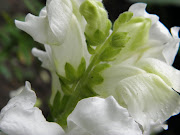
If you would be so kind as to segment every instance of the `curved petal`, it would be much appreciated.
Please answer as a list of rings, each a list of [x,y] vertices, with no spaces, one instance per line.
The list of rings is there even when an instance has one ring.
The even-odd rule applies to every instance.
[[[162,52],[166,60],[169,65],[172,65],[174,61],[174,59],[177,53],[179,48],[179,44],[180,40],[178,35],[180,28],[180,27],[172,27],[171,30],[172,35],[174,39],[175,40],[173,40],[166,45],[163,50],[163,52]]]
[[[54,61],[56,68],[57,71],[60,75],[65,76],[65,71],[64,67],[66,63],[70,63],[76,70],[79,65],[81,61],[81,60],[83,56],[86,60],[87,65],[88,64],[89,58],[89,54],[87,49],[87,45],[86,45],[84,33],[82,32],[78,21],[74,14],[71,21],[71,23],[67,32],[67,34],[63,44],[59,46],[51,46],[52,50],[52,57]]]
[[[41,10],[39,16],[35,16],[31,14],[28,14],[25,19],[25,22],[17,21],[16,19],[15,23],[18,28],[24,31],[33,37],[34,40],[40,43],[44,44],[55,45],[59,45],[63,43],[67,32],[68,27],[69,29],[69,24],[71,20],[72,12],[72,6],[70,1],[64,0],[50,0],[52,1],[47,1],[47,5]]]
[[[171,87],[177,91],[180,92],[180,71],[165,63],[157,59],[150,58],[146,58],[141,60],[135,65],[149,73],[152,73],[157,75],[162,78],[164,82]]]
[[[43,16],[38,17],[31,14],[28,14],[25,19],[25,22],[15,20],[16,27],[26,32],[27,33],[36,41],[43,44],[47,43],[52,44],[56,44],[59,42],[57,42],[58,40],[54,35],[49,26],[48,22],[47,17]]]
[[[46,6],[47,7],[47,11],[49,26],[56,37],[60,43],[63,43],[65,37],[67,32],[67,30],[69,27],[72,15],[72,5],[70,1],[71,0],[52,0],[48,2]]]
[[[95,85],[93,89],[94,89],[95,92],[104,97],[109,97],[107,96],[112,95],[112,93],[114,93],[119,81],[120,81],[128,77],[143,73],[144,73],[146,72],[136,67],[130,66],[131,65],[126,65],[120,64],[122,65],[113,65],[109,68],[105,69],[101,74],[104,80],[101,84],[97,85]]]
[[[127,106],[128,110],[130,114],[137,122],[143,126],[144,132],[149,132],[153,129],[159,125],[162,125],[164,121],[165,121],[173,115],[180,112],[180,96],[167,85],[161,78],[156,75],[152,74],[141,74],[139,75],[133,76],[120,81],[116,90],[116,95],[113,97],[117,98],[121,97],[124,101]]]
[[[84,129],[85,132],[86,130],[86,134],[93,135],[142,135],[142,133],[138,125],[129,114],[127,110],[119,105],[113,97],[109,97],[105,99],[100,98],[96,97],[91,97],[93,98],[89,98],[81,100],[77,105],[73,112],[69,115],[68,120],[68,126],[70,130],[76,128],[76,125],[80,129]]]
[[[178,34],[179,28],[177,27],[171,29],[172,35],[170,33],[168,29],[159,21],[159,17],[158,16],[147,13],[145,9],[146,8],[146,4],[142,3],[135,3],[137,4],[133,4],[129,9],[129,11],[133,12],[134,16],[141,16],[149,18],[152,20],[152,25],[149,32],[149,37],[150,47],[153,46],[151,47],[155,46],[152,44],[156,44],[157,48],[162,48],[164,49],[160,49],[156,56],[158,56],[157,58],[161,60],[166,62],[167,64],[172,65],[174,61],[174,59],[177,53],[179,46],[179,39]]]
[[[152,20],[152,24],[156,23],[159,19],[160,18],[156,15],[154,15],[147,13],[145,9],[146,9],[147,4],[143,3],[136,3],[132,5],[131,5],[128,11],[133,12],[133,16],[135,17],[138,16],[142,16],[148,18],[150,18]]]
[[[133,16],[142,16],[148,18],[150,18],[152,21],[152,26],[150,30],[150,39],[159,40],[163,42],[167,42],[170,38],[171,40],[171,36],[167,28],[159,21],[159,17],[156,15],[147,13],[145,9],[147,5],[148,4],[142,3],[135,3],[137,4],[133,4],[129,9],[129,11],[133,12]]]
[[[32,54],[38,58],[42,63],[42,67],[43,67],[50,70],[50,71],[54,69],[52,68],[53,66],[52,60],[50,59],[46,51],[43,51],[36,48],[33,48],[32,50]]]
[[[49,134],[56,135],[64,135],[64,131],[63,130],[58,124],[49,122],[46,121],[42,113],[38,108],[34,107],[33,107],[36,101],[36,97],[35,93],[31,90],[31,87],[29,82],[26,82],[26,85],[22,92],[18,95],[11,99],[8,103],[2,110],[0,114],[0,130],[9,135],[51,135]]]

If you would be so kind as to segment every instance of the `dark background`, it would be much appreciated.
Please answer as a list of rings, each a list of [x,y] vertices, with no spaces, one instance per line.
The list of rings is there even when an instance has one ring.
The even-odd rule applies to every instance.
[[[30,44],[24,47],[30,61],[28,64],[26,61],[26,54],[23,54],[24,50],[22,49],[18,55],[16,51],[22,48],[19,44],[18,39],[15,35],[13,35],[11,30],[7,32],[3,32],[3,28],[5,28],[11,23],[12,27],[16,28],[12,21],[15,19],[24,18],[27,13],[32,13],[38,15],[39,11],[45,4],[45,0],[37,0],[40,4],[33,7],[31,6],[36,4],[34,0],[29,0],[30,4],[26,4],[27,0],[0,0],[1,4],[0,5],[0,29],[3,34],[8,37],[9,45],[4,42],[0,36],[0,109],[8,103],[9,97],[9,92],[18,88],[23,85],[26,80],[30,81],[34,90],[36,91],[37,96],[41,99],[43,103],[40,107],[42,110],[44,115],[48,116],[49,112],[48,105],[48,100],[50,93],[51,89],[50,78],[49,72],[39,66],[42,64],[35,58],[31,54],[31,49],[33,46],[43,49],[42,46],[34,42],[31,42],[33,39],[26,34],[20,31],[16,32],[25,37],[28,39],[23,42],[28,42],[28,40]],[[180,6],[179,2],[175,3],[171,2],[157,2],[158,0],[152,2],[148,2],[147,10],[149,13],[156,14],[160,17],[160,21],[169,29],[174,26],[180,26],[180,21],[179,16],[180,10]],[[104,4],[109,14],[109,19],[113,22],[119,15],[121,13],[128,10],[128,9],[134,2],[127,0],[104,0]],[[159,135],[179,135],[180,133],[179,129],[180,115],[169,118],[167,122],[169,126],[169,129],[160,133]],[[179,52],[173,65],[175,68],[180,69],[180,58]],[[2,60],[1,56],[2,52],[7,52],[6,56]],[[7,18],[5,14],[7,14],[11,19],[7,21]],[[30,46],[30,48],[26,50],[27,46]],[[2,69],[1,67],[6,67]]]

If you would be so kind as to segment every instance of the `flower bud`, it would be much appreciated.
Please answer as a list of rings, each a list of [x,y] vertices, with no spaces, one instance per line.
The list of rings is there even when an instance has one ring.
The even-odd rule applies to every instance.
[[[86,27],[85,32],[86,39],[88,44],[95,46],[103,43],[109,34],[109,31],[111,27],[111,23],[108,17],[106,10],[104,8],[102,3],[98,1],[94,0],[86,0],[85,3],[84,1],[80,7],[80,12],[84,17],[86,19],[87,23]]]

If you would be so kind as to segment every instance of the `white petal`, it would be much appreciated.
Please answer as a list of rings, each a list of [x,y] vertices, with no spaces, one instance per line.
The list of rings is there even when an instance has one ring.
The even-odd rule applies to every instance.
[[[127,110],[119,105],[113,97],[110,97],[106,99],[104,99],[96,97],[91,97],[93,98],[84,99],[79,102],[73,112],[69,115],[68,120],[68,129],[72,129],[76,128],[75,125],[81,129],[82,129],[87,132],[85,135],[88,133],[90,135],[142,135],[142,133],[138,125],[129,114]]]
[[[180,28],[180,27],[172,27],[171,30],[172,35],[175,39],[179,39],[179,35],[178,35]]]
[[[47,122],[42,113],[38,108],[34,107],[33,107],[36,101],[36,97],[35,93],[31,90],[29,82],[26,82],[26,85],[23,91],[17,96],[11,99],[8,103],[2,110],[0,114],[0,130],[5,133],[9,135],[51,135],[49,134],[56,135],[64,135],[64,131],[63,130],[58,124],[54,123]]]
[[[172,29],[171,27],[171,32],[174,39],[167,44],[164,48],[163,52],[162,52],[165,58],[167,63],[170,65],[172,65],[174,61],[174,59],[177,53],[179,48],[179,44],[180,40],[178,35],[180,28],[180,27],[173,27]]]
[[[48,22],[47,17],[42,16],[38,17],[31,14],[28,14],[25,19],[25,22],[15,20],[16,27],[17,27],[32,36],[33,39],[38,42],[43,44],[47,43],[52,44],[57,44],[59,43],[57,38],[55,37],[50,28]]]
[[[141,74],[139,75],[133,76],[125,79],[121,81],[120,82],[116,90],[116,97],[122,97],[124,101],[128,108],[128,110],[130,114],[136,121],[142,125],[145,132],[148,132],[158,125],[160,125],[169,118],[176,113],[179,113],[180,109],[180,96],[167,85],[161,78],[156,75],[150,74]]]
[[[89,58],[89,54],[87,50],[87,45],[86,45],[84,33],[82,32],[78,21],[76,17],[73,15],[70,26],[68,30],[68,32],[64,41],[64,43],[59,46],[51,46],[52,50],[53,59],[58,73],[63,76],[65,75],[65,72],[64,67],[67,62],[70,63],[76,70],[79,65],[81,61],[81,60],[83,56],[86,60],[87,65],[88,64]]]
[[[29,109],[33,107],[36,101],[36,96],[34,92],[34,91],[31,90],[31,87],[29,82],[26,82],[26,84],[23,91],[17,96],[9,100],[8,104],[1,110],[0,118],[10,109],[17,105],[23,108],[24,109]]]
[[[59,41],[61,43],[63,43],[65,37],[67,32],[67,30],[69,27],[72,15],[72,5],[70,1],[71,0],[51,0],[48,4],[47,2],[46,8],[47,6],[47,10],[49,25],[52,31],[56,37]]]
[[[152,42],[156,41],[157,42],[157,46],[159,49],[161,45],[164,49],[159,51],[159,59],[164,61],[170,65],[172,65],[174,61],[174,59],[177,53],[179,46],[179,42],[178,33],[179,29],[180,28],[176,27],[172,29],[171,30],[173,37],[171,35],[168,29],[159,21],[159,17],[155,15],[147,13],[145,9],[146,8],[146,4],[142,3],[135,3],[137,4],[133,4],[129,9],[129,11],[133,12],[134,16],[141,16],[149,18],[152,20],[152,25],[149,32],[149,41]]]
[[[131,5],[129,9],[130,12],[133,12],[133,15],[134,17],[141,16],[148,18],[150,18],[152,20],[152,24],[156,23],[159,19],[160,18],[156,15],[154,15],[147,13],[145,9],[146,9],[147,4],[143,3],[136,3],[132,5]]]
[[[51,70],[51,67],[52,63],[51,63],[49,58],[47,52],[40,50],[36,48],[33,48],[32,50],[32,54],[38,58],[42,63],[42,67],[43,67],[47,69]]]
[[[177,91],[179,91],[180,93],[180,71],[165,63],[157,59],[149,58],[145,58],[147,59],[143,59],[139,61],[136,65],[137,66],[142,69],[149,73],[152,73],[157,75],[161,77],[164,81],[168,85]]]
[[[120,64],[122,65],[113,65],[109,68],[105,69],[101,74],[104,80],[103,83],[102,83],[98,85],[94,86],[94,88],[93,88],[95,92],[104,97],[108,97],[108,96],[113,94],[111,93],[114,93],[119,81],[120,81],[128,77],[143,73],[144,73],[146,72],[136,67]]]

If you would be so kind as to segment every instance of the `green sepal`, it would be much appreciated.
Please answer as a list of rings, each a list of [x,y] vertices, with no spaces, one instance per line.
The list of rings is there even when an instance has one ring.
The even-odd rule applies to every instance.
[[[115,32],[112,36],[112,38],[111,43],[112,47],[119,48],[123,48],[125,45],[130,39],[129,35],[128,37],[128,32]]]
[[[60,111],[61,101],[61,94],[58,90],[57,92],[54,99],[53,104],[51,107],[51,114],[53,118],[57,117]]]
[[[96,65],[93,69],[93,72],[100,72],[104,70],[105,70],[105,69],[110,67],[110,64],[106,63],[102,63],[104,64],[100,64]]]
[[[86,69],[86,62],[84,57],[82,57],[80,65],[78,66],[77,75],[79,79],[81,76],[82,76]]]
[[[95,54],[95,49],[92,48],[89,43],[87,43],[87,47],[88,51],[91,55]]]
[[[92,89],[90,85],[85,85],[82,90],[86,92],[81,92],[81,97],[84,98],[85,98],[97,96],[99,95]]]
[[[102,63],[104,64],[99,64],[93,68],[93,69],[88,77],[88,84],[89,88],[91,88],[95,85],[101,84],[104,80],[104,79],[100,74],[100,72],[104,70],[109,67],[110,67],[110,65],[106,63]]]
[[[73,83],[69,80],[62,76],[58,75],[61,86],[61,88],[64,94],[67,95],[71,95],[72,93],[72,91],[69,85]]]
[[[68,87],[70,86],[66,84],[61,81],[60,80],[62,90],[65,95],[71,95],[72,93],[72,91],[70,87]]]
[[[120,15],[116,20],[114,23],[113,27],[113,31],[116,31],[119,27],[121,25],[127,22],[133,17],[133,13],[131,12],[125,12],[121,14]]]
[[[62,81],[63,83],[69,85],[67,84],[72,84],[72,82],[66,78],[58,74],[57,74],[61,83]]]
[[[117,56],[117,53],[118,55],[121,50],[121,48],[115,48],[111,46],[108,46],[101,54],[99,57],[100,60],[103,61],[112,61],[116,58],[114,57]]]
[[[69,81],[73,83],[73,82],[77,80],[77,76],[76,71],[73,66],[69,63],[66,63],[65,66],[65,71],[66,77]]]

